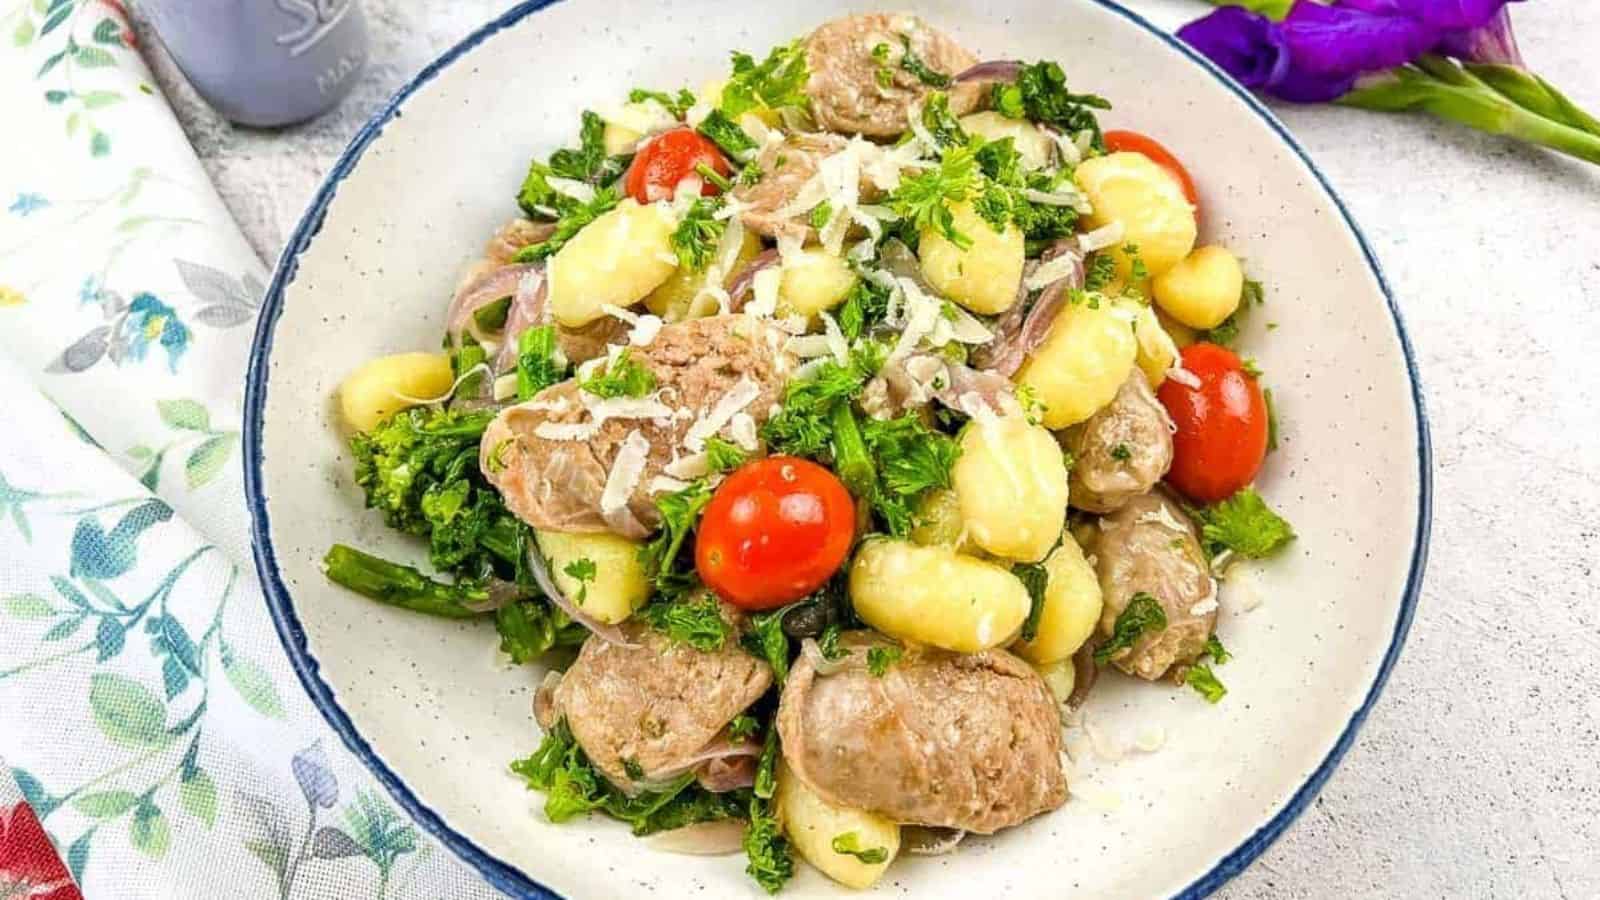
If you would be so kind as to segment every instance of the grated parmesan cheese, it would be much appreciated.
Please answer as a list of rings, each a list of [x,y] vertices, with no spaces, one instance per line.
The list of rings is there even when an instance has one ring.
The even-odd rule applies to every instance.
[[[823,323],[825,343],[837,363],[842,366],[846,365],[849,360],[849,344],[835,318],[828,311],[820,311],[819,316]]]
[[[594,186],[584,182],[552,175],[547,175],[546,180],[552,189],[585,204],[592,202],[595,196]]]
[[[1125,234],[1125,228],[1121,220],[1113,220],[1105,225],[1078,236],[1079,249],[1086,254],[1119,244],[1123,241]]]
[[[1081,257],[1071,252],[1067,252],[1039,265],[1032,274],[1025,278],[1023,284],[1029,290],[1038,290],[1064,278],[1074,275],[1081,263]],[[1085,236],[1080,236],[1079,240],[1081,245]]]
[[[609,517],[626,510],[628,500],[639,483],[648,459],[650,444],[637,430],[631,430],[622,441],[607,478],[600,499],[600,509],[603,516]]]
[[[709,464],[707,456],[703,451],[676,457],[663,467],[663,473],[676,478],[689,479],[697,478],[706,475],[709,471]]]
[[[702,452],[707,439],[716,434],[724,425],[728,424],[734,415],[743,410],[759,397],[761,390],[759,385],[747,376],[743,377],[719,399],[711,410],[691,425],[684,437],[684,446],[694,452]]]
[[[756,424],[752,416],[746,412],[739,412],[732,418],[729,428],[730,434],[736,444],[748,452],[756,452],[760,447]]]
[[[687,489],[691,483],[664,475],[659,475],[652,478],[647,488],[650,494],[667,493],[675,493]]]
[[[778,267],[769,266],[756,273],[752,279],[753,297],[743,310],[749,315],[761,318],[770,318],[776,311],[781,272]]]
[[[602,304],[601,308],[603,312],[632,326],[629,338],[630,344],[637,347],[647,346],[655,340],[664,324],[661,318],[653,314],[639,314],[627,309],[611,304]]]

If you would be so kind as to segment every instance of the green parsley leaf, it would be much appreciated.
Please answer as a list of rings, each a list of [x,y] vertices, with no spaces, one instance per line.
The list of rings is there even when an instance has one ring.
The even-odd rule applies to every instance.
[[[1202,656],[1210,656],[1218,665],[1225,664],[1233,658],[1232,654],[1226,650],[1218,638],[1213,634],[1207,640]]]
[[[671,235],[670,241],[681,268],[690,271],[698,271],[705,268],[712,258],[727,226],[727,220],[718,220],[713,216],[724,204],[720,197],[700,197],[693,202]]]
[[[746,651],[766,661],[772,670],[775,683],[781,688],[789,672],[790,647],[788,635],[782,629],[783,618],[796,606],[792,604],[772,611],[751,616],[749,621],[750,627],[741,640]]]
[[[1109,253],[1095,252],[1088,257],[1083,291],[1090,293],[1102,291],[1116,279],[1115,259]]]
[[[597,567],[593,560],[585,557],[574,560],[563,567],[563,572],[580,583],[579,593],[574,601],[581,607],[585,601],[588,587],[595,579],[597,575]]]
[[[1159,602],[1151,594],[1141,591],[1134,594],[1125,608],[1116,618],[1111,638],[1096,648],[1093,655],[1096,663],[1105,664],[1124,649],[1130,649],[1145,633],[1164,630],[1169,622]]]
[[[1237,308],[1223,322],[1211,329],[1202,333],[1202,340],[1230,348],[1237,342],[1247,314],[1252,307],[1261,305],[1264,301],[1264,288],[1260,281],[1245,279],[1241,291],[1240,301]]]
[[[859,843],[860,839],[858,833],[853,831],[834,836],[831,842],[831,847],[836,854],[854,856],[861,862],[868,865],[879,865],[888,860],[888,850],[883,847],[877,847],[865,849],[861,848]]]
[[[583,228],[618,205],[622,196],[613,185],[597,190],[593,199],[587,203],[579,203],[575,200],[561,205],[555,231],[544,241],[523,247],[513,257],[514,262],[522,263],[533,262],[549,257],[558,251]]]
[[[769,419],[762,429],[762,435],[773,452],[816,458],[829,447],[833,429],[831,418],[835,407],[856,397],[877,370],[881,359],[876,352],[862,348],[853,352],[847,364],[843,366],[831,361],[824,364],[812,378],[802,381],[792,381],[787,387],[780,412]]]
[[[831,661],[836,661],[846,656],[848,652],[839,646],[839,639],[842,632],[839,624],[831,624],[824,629],[818,640],[818,648],[824,660]]]
[[[996,108],[1008,116],[1020,107],[1024,116],[1013,116],[1052,126],[1068,136],[1087,130],[1093,135],[1093,147],[1104,150],[1103,137],[1093,110],[1111,109],[1109,102],[1095,95],[1071,93],[1067,88],[1064,72],[1056,62],[1045,61],[1023,66],[1014,84],[1015,93],[1009,90],[996,91]]]
[[[510,603],[497,609],[495,613],[496,630],[500,638],[500,649],[519,665],[527,663],[549,651],[557,642],[556,626],[550,613],[550,608],[542,601],[524,601]]]
[[[829,221],[833,213],[831,202],[824,200],[812,209],[809,215],[808,220],[811,227],[820,231]]]
[[[1184,675],[1184,683],[1190,685],[1209,703],[1216,704],[1226,695],[1227,691],[1225,687],[1215,675],[1209,665],[1197,664],[1189,666]]]
[[[738,51],[732,54],[733,71],[720,99],[719,107],[732,121],[748,110],[758,107],[776,109],[784,107],[809,108],[809,98],[804,89],[810,76],[803,44],[797,40],[773,48],[762,62],[757,63],[753,56]]]
[[[742,741],[756,734],[760,729],[760,722],[753,717],[745,714],[740,714],[730,721],[728,728],[728,737],[734,741]]]
[[[728,472],[744,464],[747,458],[746,454],[739,446],[714,435],[706,440],[705,447],[708,468],[714,473]]]
[[[674,117],[682,119],[688,108],[694,105],[696,98],[692,91],[685,88],[678,91],[675,96],[659,91],[653,91],[636,88],[629,92],[629,102],[640,103],[653,100],[659,103],[669,111]]]
[[[621,164],[606,155],[604,147],[604,134],[605,124],[602,118],[594,112],[586,110],[581,114],[580,149],[561,149],[552,154],[548,163],[551,173],[560,177],[589,182],[600,180],[605,175],[620,174]]]
[[[1119,443],[1110,451],[1110,455],[1114,460],[1121,461],[1129,461],[1132,457],[1132,452],[1126,443]]]
[[[950,109],[948,96],[939,90],[929,93],[924,101],[920,114],[921,122],[935,140],[936,149],[968,145],[971,142],[967,133]]]
[[[655,502],[662,518],[662,527],[655,537],[640,550],[639,557],[658,592],[669,597],[681,596],[697,584],[693,562],[679,559],[688,534],[693,530],[702,511],[711,498],[711,488],[702,478],[681,491],[658,496]]]
[[[902,179],[899,187],[887,197],[886,204],[898,215],[910,221],[912,228],[918,232],[935,229],[962,250],[971,246],[971,240],[956,230],[951,205],[965,200],[977,188],[980,175],[973,150],[968,146],[950,148],[940,160],[939,166]]]
[[[718,602],[709,596],[697,601],[656,601],[641,608],[635,615],[675,642],[682,643],[704,652],[712,652],[723,648],[734,629],[722,618]]]
[[[907,536],[913,526],[914,511],[918,502],[927,491],[951,486],[950,472],[960,453],[960,445],[953,437],[928,427],[916,413],[912,412],[895,419],[881,420],[868,417],[861,425],[862,437],[877,467],[876,488],[869,498],[872,509],[882,520],[889,534],[899,537]]]
[[[1037,636],[1039,622],[1044,609],[1046,592],[1048,585],[1048,573],[1042,563],[1019,563],[1012,566],[1011,571],[1024,585],[1030,598],[1030,611],[1022,627],[1020,636],[1023,641],[1033,641]]]
[[[746,872],[769,894],[776,894],[793,875],[794,865],[788,842],[773,812],[771,801],[752,795],[748,809],[748,823],[742,842],[748,861]]]
[[[745,131],[720,109],[713,109],[698,127],[698,132],[713,142],[733,159],[741,159],[749,152],[757,149],[757,144]]]
[[[1227,499],[1199,511],[1203,537],[1211,554],[1215,555],[1227,548],[1247,558],[1264,558],[1277,552],[1296,536],[1290,524],[1267,506],[1264,501],[1252,487],[1245,487]]]
[[[1258,379],[1262,376],[1263,372],[1255,358],[1251,357],[1246,357],[1242,360],[1241,367],[1243,372],[1253,378]]]
[[[903,650],[900,646],[879,645],[869,648],[867,655],[867,665],[869,673],[875,677],[882,677],[903,657]]]
[[[1149,271],[1141,256],[1137,245],[1130,243],[1122,248],[1124,253],[1130,260],[1130,281],[1136,282],[1141,281],[1149,277]]]
[[[623,350],[606,368],[603,373],[591,376],[580,383],[581,389],[600,398],[633,397],[643,397],[655,389],[657,382],[654,373],[631,358],[631,348]]]
[[[900,67],[914,76],[925,85],[937,88],[947,88],[953,81],[949,74],[939,72],[930,68],[912,49],[909,35],[899,34],[903,49]]]
[[[890,292],[886,288],[867,279],[858,277],[838,311],[837,321],[845,337],[851,341],[856,340],[883,320],[887,313]]]

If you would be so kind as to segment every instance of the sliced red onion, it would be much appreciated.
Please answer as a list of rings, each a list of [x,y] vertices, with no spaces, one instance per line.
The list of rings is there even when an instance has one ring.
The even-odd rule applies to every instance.
[[[806,638],[802,644],[802,656],[812,665],[813,669],[818,676],[828,676],[836,673],[844,668],[850,662],[850,653],[835,660],[829,660],[823,656],[817,641],[811,638]]]
[[[1026,271],[1019,292],[1018,300],[996,324],[994,340],[974,351],[972,358],[977,367],[1008,377],[1014,375],[1029,355],[1045,341],[1056,318],[1069,296],[1068,291],[1083,287],[1084,271],[1080,258],[1068,274],[1046,285],[1035,302],[1024,311],[1024,300],[1027,293],[1026,282],[1037,266]],[[1041,257],[1041,262],[1047,262],[1073,250],[1064,239],[1053,243]]]
[[[1092,640],[1085,642],[1072,657],[1075,678],[1073,689],[1067,700],[1067,705],[1073,709],[1078,709],[1083,705],[1098,676],[1099,668],[1094,661],[1094,652],[1099,642]]]
[[[919,352],[885,364],[867,387],[862,406],[877,418],[891,418],[911,409],[924,406],[931,400],[937,400],[945,406],[972,415],[970,408],[973,398],[997,414],[1005,414],[1018,408],[1015,399],[1014,386],[1008,377],[992,371],[980,371],[931,353]]]
[[[980,371],[960,363],[947,363],[948,385],[934,392],[934,397],[947,407],[971,414],[966,402],[967,398],[974,397],[997,414],[1005,414],[1017,408],[1014,386],[1008,377],[995,372]]]
[[[955,850],[968,832],[961,830],[927,826],[907,826],[902,829],[902,847],[913,855],[936,856],[943,855]]]
[[[515,368],[518,356],[518,337],[528,328],[544,324],[547,320],[547,303],[549,282],[542,264],[535,264],[518,283],[509,308],[499,353],[495,362],[495,372],[504,373]]]
[[[555,700],[555,691],[562,679],[562,673],[552,670],[546,673],[534,696],[533,709],[536,721],[542,728],[547,730],[553,727],[558,718]]]
[[[779,262],[780,256],[778,249],[768,249],[755,256],[738,274],[728,291],[730,299],[730,312],[740,311],[752,292],[754,278],[757,273]]]
[[[722,793],[742,788],[753,786],[758,766],[759,756],[741,756],[715,759],[704,763],[696,773],[698,781],[703,788],[714,793]]]
[[[487,584],[487,598],[482,601],[462,604],[474,612],[486,613],[495,611],[523,597],[525,592],[515,584],[498,578],[490,578]]]
[[[884,243],[880,249],[880,260],[883,268],[895,276],[907,278],[913,281],[923,292],[935,297],[944,296],[927,282],[922,272],[921,265],[907,245],[896,239],[890,239]]]
[[[475,329],[474,314],[484,307],[500,299],[515,295],[525,273],[537,268],[538,264],[513,264],[492,269],[464,284],[456,293],[447,312],[447,332],[454,347],[460,347],[462,332]]]
[[[1023,66],[1023,62],[1012,60],[993,60],[980,62],[955,75],[953,79],[956,83],[979,82],[1011,82],[1016,80]]]
[[[651,849],[685,855],[714,856],[727,855],[740,852],[747,823],[744,819],[731,818],[693,824],[654,835],[646,840]]]
[[[548,599],[574,621],[582,625],[596,636],[614,645],[636,649],[639,645],[628,641],[618,626],[602,623],[585,613],[567,598],[555,583],[550,574],[547,562],[531,541],[525,555],[537,583]]]

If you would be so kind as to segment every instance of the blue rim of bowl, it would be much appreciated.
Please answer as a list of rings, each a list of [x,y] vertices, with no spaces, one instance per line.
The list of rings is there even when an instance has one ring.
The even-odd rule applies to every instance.
[[[526,0],[470,34],[411,79],[363,126],[329,172],[285,247],[265,296],[254,339],[247,376],[243,442],[247,500],[252,518],[253,554],[273,621],[296,675],[330,726],[407,813],[497,888],[513,896],[560,899],[559,895],[477,845],[424,804],[374,750],[336,701],[332,687],[323,680],[279,571],[271,539],[263,482],[261,436],[271,348],[285,290],[297,273],[299,258],[319,232],[328,207],[338,187],[407,98],[453,62],[496,33],[561,0]],[[1368,692],[1327,755],[1280,811],[1203,875],[1174,896],[1180,900],[1201,900],[1250,865],[1300,814],[1316,796],[1348,750],[1382,690],[1403,648],[1419,599],[1431,530],[1432,510],[1432,454],[1429,427],[1413,350],[1397,305],[1376,256],[1339,195],[1278,118],[1231,77],[1169,33],[1111,0],[1092,1],[1157,37],[1217,79],[1271,127],[1314,176],[1349,228],[1383,293],[1405,360],[1417,424],[1419,479],[1418,514],[1409,573],[1390,644]]]

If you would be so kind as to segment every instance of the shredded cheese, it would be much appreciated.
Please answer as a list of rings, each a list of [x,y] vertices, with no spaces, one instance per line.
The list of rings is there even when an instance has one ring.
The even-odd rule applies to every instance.
[[[630,344],[637,347],[647,346],[655,340],[664,324],[661,318],[653,314],[641,315],[630,310],[611,304],[602,304],[601,308],[603,312],[632,326],[629,338]]]
[[[846,365],[849,360],[849,344],[835,318],[826,311],[820,311],[819,316],[823,323],[825,343],[837,363],[842,366]]]
[[[729,423],[733,416],[747,407],[759,397],[761,390],[759,385],[747,376],[743,377],[719,399],[711,410],[691,425],[684,437],[684,447],[696,453],[704,450],[705,442]]]
[[[545,179],[552,189],[585,204],[592,202],[595,196],[594,186],[584,182],[552,175],[548,175]]]
[[[631,430],[622,441],[607,478],[600,499],[600,509],[604,517],[614,515],[626,509],[628,500],[639,483],[648,459],[650,444],[637,430]]]
[[[1078,236],[1079,249],[1086,254],[1119,244],[1123,241],[1125,234],[1125,227],[1121,219],[1110,222],[1098,228]]]
[[[706,475],[709,471],[708,456],[703,452],[698,452],[677,457],[663,467],[663,472],[667,475],[682,479],[692,479]]]
[[[748,452],[756,452],[760,447],[756,424],[752,416],[746,412],[738,412],[732,419],[729,426],[730,434],[736,444],[742,449]]]
[[[1037,266],[1032,273],[1024,279],[1023,286],[1029,290],[1038,290],[1064,278],[1074,275],[1081,264],[1081,258],[1076,254],[1067,251]],[[1080,236],[1080,246],[1085,236]]]
[[[658,475],[651,479],[647,489],[651,494],[668,493],[675,493],[687,489],[691,483],[664,475]]]
[[[775,313],[778,299],[778,292],[782,273],[778,267],[768,266],[755,274],[752,279],[753,297],[743,310],[749,315],[761,318],[769,318]]]

